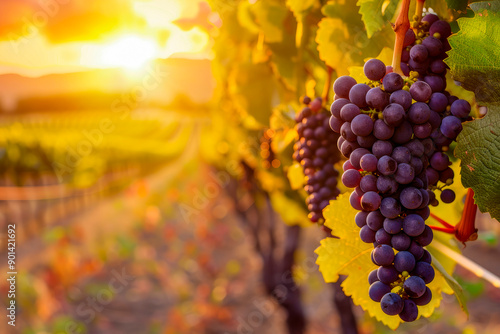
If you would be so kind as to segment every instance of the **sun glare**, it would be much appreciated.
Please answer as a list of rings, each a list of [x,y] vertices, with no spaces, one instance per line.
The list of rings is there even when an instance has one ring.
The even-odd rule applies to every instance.
[[[153,40],[149,40],[138,36],[124,36],[105,46],[102,50],[101,59],[100,59],[103,66],[116,67],[121,67],[131,69],[135,69],[139,68],[149,61],[155,59],[158,51],[157,45]]]

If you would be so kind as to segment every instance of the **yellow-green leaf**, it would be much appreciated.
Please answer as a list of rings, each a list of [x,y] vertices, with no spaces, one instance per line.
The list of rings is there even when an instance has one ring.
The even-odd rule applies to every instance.
[[[323,212],[326,220],[325,225],[332,229],[332,234],[339,238],[328,238],[321,241],[321,245],[315,252],[319,255],[316,262],[326,282],[336,282],[341,274],[347,276],[342,285],[345,294],[352,297],[354,304],[359,305],[370,315],[383,323],[392,329],[396,329],[402,321],[399,317],[386,315],[381,309],[380,304],[371,300],[368,294],[369,284],[367,279],[369,272],[377,267],[372,263],[370,254],[374,246],[362,242],[359,236],[359,229],[354,222],[354,218],[357,211],[350,206],[349,199],[350,193],[339,196],[336,201],[331,201],[329,206]],[[441,272],[437,272],[434,281],[428,285],[434,296],[428,305],[419,308],[419,315],[429,317],[439,305],[442,298],[441,291],[448,286]]]
[[[302,167],[299,163],[294,163],[293,165],[289,167],[287,174],[288,180],[289,178],[290,185],[293,190],[301,189],[302,188],[304,184],[305,178]]]
[[[341,19],[335,18],[325,18],[320,21],[317,33],[316,40],[320,57],[328,65],[336,70],[339,76],[347,74],[347,67],[353,65],[354,63],[348,51],[353,47],[347,44],[349,37],[349,30],[346,24]]]
[[[357,5],[360,7],[358,12],[362,15],[362,19],[365,25],[367,32],[368,37],[370,37],[376,32],[380,30],[393,19],[399,0],[358,0]]]

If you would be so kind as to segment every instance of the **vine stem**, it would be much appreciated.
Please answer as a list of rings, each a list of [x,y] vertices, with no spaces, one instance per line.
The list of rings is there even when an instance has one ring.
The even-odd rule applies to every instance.
[[[417,0],[414,19],[415,23],[415,24],[413,27],[414,30],[416,30],[421,21],[422,17],[423,8],[424,6],[425,0]]]
[[[332,81],[332,76],[334,69],[331,67],[327,65],[327,76],[322,94],[322,96],[323,104],[328,103],[329,95],[331,89]]]
[[[432,245],[435,249],[452,259],[459,265],[473,273],[477,276],[486,280],[492,284],[495,288],[500,288],[500,278],[486,269],[459,253],[453,250],[440,242],[436,240],[433,240]]]
[[[403,0],[401,9],[399,14],[394,25],[393,24],[393,29],[396,35],[394,50],[392,68],[393,66],[393,72],[400,74],[402,76],[404,76],[400,66],[401,60],[401,54],[403,49],[404,41],[406,33],[410,27],[410,24],[408,16],[410,3],[410,0]]]

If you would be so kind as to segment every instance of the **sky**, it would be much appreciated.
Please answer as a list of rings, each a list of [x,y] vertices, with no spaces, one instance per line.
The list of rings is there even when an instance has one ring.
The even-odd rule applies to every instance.
[[[12,73],[30,77],[37,77],[49,74],[78,72],[92,69],[121,68],[131,70],[138,69],[152,59],[174,57],[204,59],[209,58],[210,40],[208,31],[210,27],[217,24],[218,18],[203,0],[0,0],[0,74]]]

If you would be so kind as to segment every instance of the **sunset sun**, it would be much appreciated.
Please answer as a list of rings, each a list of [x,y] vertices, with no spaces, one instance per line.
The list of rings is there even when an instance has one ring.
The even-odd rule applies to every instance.
[[[158,48],[155,42],[138,36],[130,35],[132,36],[124,36],[103,47],[100,61],[101,65],[108,66],[122,67],[129,69],[134,69],[139,68],[146,63],[156,57]]]

